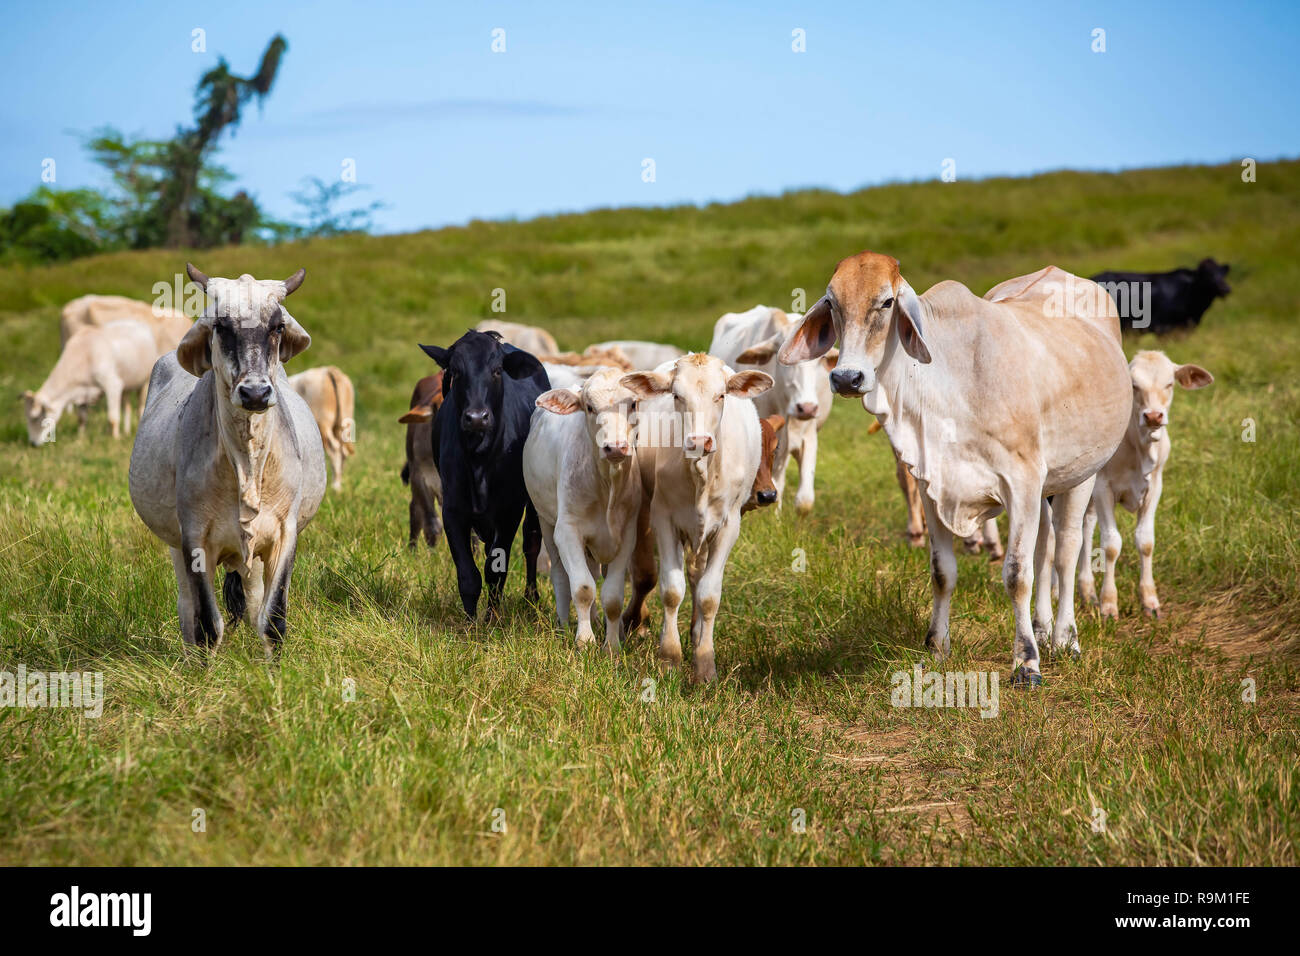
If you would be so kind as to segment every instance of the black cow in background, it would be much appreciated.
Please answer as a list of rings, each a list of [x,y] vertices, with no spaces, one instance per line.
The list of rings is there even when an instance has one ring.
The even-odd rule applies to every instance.
[[[1196,270],[1183,268],[1163,273],[1103,272],[1091,277],[1093,281],[1103,285],[1117,302],[1124,331],[1149,331],[1159,335],[1179,329],[1195,328],[1216,297],[1225,297],[1232,291],[1226,280],[1230,265],[1221,265],[1211,258],[1201,260]]]
[[[542,541],[538,517],[527,494],[522,472],[522,452],[537,397],[551,387],[542,364],[531,354],[502,343],[496,334],[468,331],[448,349],[421,344],[421,348],[445,370],[442,405],[434,419],[432,435],[433,456],[442,481],[444,532],[456,567],[458,588],[465,612],[474,621],[482,584],[470,538],[472,530],[485,544],[483,576],[487,578],[489,618],[497,613],[512,544],[523,515],[523,549],[527,571],[526,598],[536,600],[536,560]]]

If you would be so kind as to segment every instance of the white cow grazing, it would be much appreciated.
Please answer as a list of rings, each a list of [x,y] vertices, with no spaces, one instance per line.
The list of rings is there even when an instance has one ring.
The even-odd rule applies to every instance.
[[[113,439],[120,438],[125,410],[125,432],[130,433],[131,408],[128,393],[139,392],[142,410],[152,367],[158,356],[153,330],[148,324],[132,319],[112,321],[103,327],[81,327],[69,339],[51,373],[36,392],[27,391],[22,395],[30,443],[39,446],[54,440],[55,427],[64,410],[71,406],[76,408],[81,428],[85,427],[87,410],[102,397],[106,399],[108,420]]]
[[[862,398],[865,409],[877,416],[921,490],[930,535],[933,607],[926,643],[940,659],[949,653],[949,611],[956,575],[953,535],[973,536],[983,521],[1006,509],[1010,526],[1002,579],[1015,608],[1012,680],[1033,685],[1041,682],[1038,643],[1051,632],[1052,647],[1079,652],[1072,594],[1082,521],[1097,471],[1110,459],[1123,437],[1129,416],[1130,388],[1115,305],[1098,285],[1051,267],[1000,284],[982,299],[957,282],[944,281],[919,297],[901,275],[895,258],[865,251],[840,262],[827,290],[780,352],[783,363],[801,362],[823,355],[840,339],[841,354],[830,384],[840,394]],[[1049,620],[1030,616],[1035,573],[1042,589],[1050,588],[1049,526],[1055,527],[1060,596],[1054,630]],[[1055,494],[1054,509],[1044,499]]]
[[[1152,570],[1155,514],[1161,496],[1164,470],[1172,447],[1168,433],[1169,413],[1176,384],[1192,391],[1212,384],[1213,376],[1203,368],[1192,364],[1176,365],[1161,351],[1140,351],[1129,364],[1132,386],[1132,410],[1125,436],[1112,458],[1100,471],[1084,521],[1079,564],[1079,589],[1081,601],[1096,602],[1096,593],[1090,558],[1094,531],[1099,520],[1106,567],[1099,607],[1104,617],[1118,617],[1118,596],[1115,581],[1115,566],[1121,550],[1122,538],[1115,523],[1115,503],[1137,514],[1135,538],[1141,561],[1140,591],[1143,607],[1151,616],[1159,617],[1159,604]]]
[[[684,350],[672,345],[638,340],[613,340],[593,344],[585,351],[592,352],[619,349],[635,369],[654,369],[667,362],[672,362],[686,354]]]
[[[303,269],[285,281],[212,278],[187,265],[188,276],[208,293],[208,307],[176,351],[159,358],[152,375],[148,401],[131,457],[129,486],[132,502],[145,524],[170,547],[178,588],[178,609],[184,644],[215,650],[222,640],[225,625],[213,591],[217,565],[227,568],[223,590],[227,610],[237,619],[243,616],[261,637],[270,656],[286,635],[287,599],[299,534],[316,513],[325,494],[326,468],[320,432],[308,404],[290,387],[281,364],[310,346],[310,337],[281,304],[303,281]]]
[[[801,515],[811,512],[815,498],[814,485],[819,432],[830,415],[832,396],[828,375],[838,353],[835,349],[820,358],[788,366],[777,363],[777,352],[799,324],[800,315],[789,316],[781,310],[760,305],[742,313],[728,313],[716,321],[709,352],[734,368],[753,364],[773,377],[774,386],[754,400],[759,416],[783,415],[787,424],[778,432],[778,445],[772,475],[777,492],[777,508],[782,505],[788,461],[793,456],[799,465],[799,486],[796,496],[796,509]]]
[[[713,631],[720,602],[724,567],[740,531],[741,507],[748,501],[759,466],[762,438],[758,413],[751,399],[772,388],[772,377],[761,371],[732,372],[718,357],[693,353],[652,370],[626,373],[620,381],[637,397],[637,439],[644,487],[649,506],[648,521],[658,548],[660,593],[665,614],[658,655],[676,665],[683,659],[677,617],[685,592],[684,548],[691,549],[692,635],[695,681],[710,681],[716,676]]]
[[[620,381],[623,370],[601,369],[588,377],[578,390],[557,387],[538,396],[523,454],[523,472],[528,494],[539,516],[544,543],[550,559],[557,620],[567,628],[571,598],[577,610],[577,646],[584,647],[595,643],[592,621],[599,564],[607,565],[600,595],[606,618],[605,648],[612,653],[620,648],[620,625],[626,573],[636,542],[637,517],[642,503],[641,477],[629,421],[635,397]]]
[[[123,319],[134,319],[145,322],[154,328],[159,356],[175,348],[193,323],[181,312],[170,309],[157,308],[148,303],[121,296],[90,294],[70,301],[62,308],[60,328],[62,344],[66,344],[73,334],[85,327],[101,327],[111,322]]]

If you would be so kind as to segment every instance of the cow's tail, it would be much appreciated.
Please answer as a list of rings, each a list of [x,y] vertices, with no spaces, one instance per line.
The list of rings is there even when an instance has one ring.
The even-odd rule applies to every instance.
[[[340,443],[345,457],[350,457],[355,454],[355,443],[351,438],[355,436],[355,422],[354,418],[355,406],[353,391],[350,380],[335,367],[331,366],[326,369],[333,386],[336,401],[335,438]]]

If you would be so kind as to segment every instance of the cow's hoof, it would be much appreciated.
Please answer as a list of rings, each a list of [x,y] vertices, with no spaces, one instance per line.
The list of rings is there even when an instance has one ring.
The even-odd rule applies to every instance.
[[[800,516],[806,516],[810,515],[813,509],[813,503],[809,501],[810,502],[796,502],[796,513]]]
[[[963,546],[966,553],[972,555],[981,553],[981,544],[978,540],[968,539],[963,542]]]
[[[1004,559],[1005,553],[1003,549],[999,548],[992,550],[990,550],[988,559],[990,563],[996,563]]]
[[[926,545],[926,535],[924,532],[918,533],[912,533],[908,532],[906,536],[909,544],[912,547],[920,547]]]
[[[1108,602],[1104,602],[1099,605],[1101,617],[1106,620],[1118,620],[1119,614],[1117,604]]]
[[[1155,607],[1145,607],[1144,610],[1146,614],[1154,619],[1158,620],[1161,618],[1159,605]]]
[[[1040,673],[1035,671],[1030,671],[1023,667],[1019,667],[1012,675],[1011,680],[1011,685],[1017,687],[1038,688],[1042,683],[1042,677]]]
[[[695,683],[700,684],[706,684],[712,682],[716,677],[716,671],[713,659],[705,662],[696,662],[693,672],[693,678]]]

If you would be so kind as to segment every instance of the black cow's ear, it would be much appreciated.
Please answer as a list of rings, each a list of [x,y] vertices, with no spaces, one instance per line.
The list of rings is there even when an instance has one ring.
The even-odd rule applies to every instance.
[[[502,366],[508,376],[514,379],[527,379],[544,370],[539,360],[530,353],[519,349],[511,349],[505,353],[502,362]]]
[[[450,350],[435,346],[423,345],[422,343],[419,347],[441,367],[445,369],[448,365]]]

